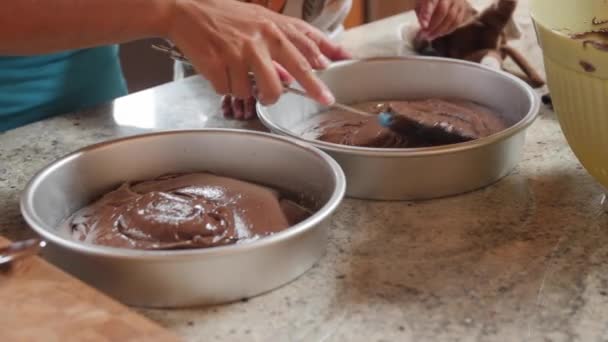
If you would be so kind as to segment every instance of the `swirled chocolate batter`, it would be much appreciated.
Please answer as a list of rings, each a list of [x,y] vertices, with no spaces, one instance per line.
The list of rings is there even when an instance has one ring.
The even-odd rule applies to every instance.
[[[388,110],[398,115],[403,115],[414,121],[429,127],[440,126],[449,131],[474,139],[485,137],[505,129],[508,125],[503,119],[486,108],[469,101],[432,99],[425,100],[377,102],[378,101],[355,104],[354,107],[373,114],[378,114]],[[446,144],[433,137],[419,134],[409,135],[381,126],[375,115],[365,116],[339,110],[331,110],[317,115],[301,124],[297,130],[304,138],[315,139],[332,143],[354,146],[378,148],[409,148],[435,146]]]
[[[134,183],[125,183],[115,190],[108,193],[92,204],[80,210],[63,223],[62,228],[75,239],[89,243],[108,246],[138,249],[170,249],[211,247],[253,240],[281,231],[309,217],[311,212],[298,203],[284,197],[276,190],[248,182],[206,173],[187,174],[163,176],[153,180]]]

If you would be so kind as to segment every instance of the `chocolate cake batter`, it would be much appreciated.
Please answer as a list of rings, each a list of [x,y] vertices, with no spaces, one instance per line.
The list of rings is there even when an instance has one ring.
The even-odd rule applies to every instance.
[[[485,137],[505,129],[508,125],[500,117],[489,110],[472,102],[455,100],[449,101],[438,99],[407,101],[369,102],[353,105],[357,108],[373,114],[377,114],[389,110],[400,115],[404,115],[428,126],[441,125],[462,135],[477,138]],[[408,148],[436,146],[435,142],[423,137],[406,136],[380,125],[376,116],[365,116],[339,110],[332,110],[312,117],[301,125],[299,132],[304,138],[313,139],[339,144],[353,146],[383,148]]]
[[[311,215],[309,211],[297,203],[282,197],[280,193],[273,189],[247,182],[206,173],[163,176],[153,180],[130,184],[126,183],[90,205],[80,210],[63,223],[62,228],[75,239],[89,243],[107,246],[140,249],[169,249],[210,247],[252,240],[278,232],[305,219]]]

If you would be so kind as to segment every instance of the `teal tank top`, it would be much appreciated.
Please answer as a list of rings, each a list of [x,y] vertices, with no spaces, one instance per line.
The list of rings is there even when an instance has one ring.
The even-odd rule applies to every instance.
[[[33,122],[54,115],[75,111],[96,105],[126,94],[127,91],[118,56],[118,46],[115,45],[43,55],[22,57],[10,57],[0,56],[0,132]]]

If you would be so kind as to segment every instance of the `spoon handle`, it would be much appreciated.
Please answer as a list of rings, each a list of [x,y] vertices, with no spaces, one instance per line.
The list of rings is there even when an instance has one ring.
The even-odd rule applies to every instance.
[[[344,110],[353,113],[360,115],[367,116],[376,116],[376,115],[366,112],[344,104],[337,102],[335,102],[327,107]],[[309,99],[312,99],[309,94],[301,90],[293,88],[287,85],[284,85],[285,92],[294,94],[305,97]]]

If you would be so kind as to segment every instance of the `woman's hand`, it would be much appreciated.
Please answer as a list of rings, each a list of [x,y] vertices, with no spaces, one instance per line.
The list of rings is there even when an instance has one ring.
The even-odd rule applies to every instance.
[[[225,95],[222,99],[222,111],[225,118],[233,118],[239,120],[249,120],[256,117],[256,100],[253,96],[246,98],[240,98],[230,95]],[[294,83],[294,78],[282,67],[279,64],[275,63],[276,70],[282,82],[286,84]],[[352,57],[346,51],[341,51],[341,53],[333,56],[332,60],[335,61],[348,59]]]
[[[468,18],[472,8],[466,0],[416,0],[416,13],[421,26],[421,30],[418,37],[425,40],[433,40],[437,38],[450,33],[461,25]]]
[[[253,95],[247,98],[238,98],[231,95],[225,95],[222,100],[222,111],[225,118],[233,118],[239,120],[249,120],[256,117],[256,99]],[[277,72],[282,83],[287,84],[293,83],[294,81],[293,77],[281,66],[275,62],[274,64]],[[255,88],[253,92],[257,92]]]
[[[283,87],[275,62],[282,66],[288,74],[293,76],[311,96],[321,103],[330,105],[334,100],[333,95],[312,71],[326,67],[330,59],[345,53],[342,49],[328,40],[321,32],[301,20],[281,15],[257,5],[225,0],[177,0],[168,31],[169,37],[189,59],[197,71],[207,78],[219,94],[230,94],[236,97],[245,99],[254,95],[248,73],[253,71],[257,86],[257,99],[264,104],[273,104],[282,93]]]

